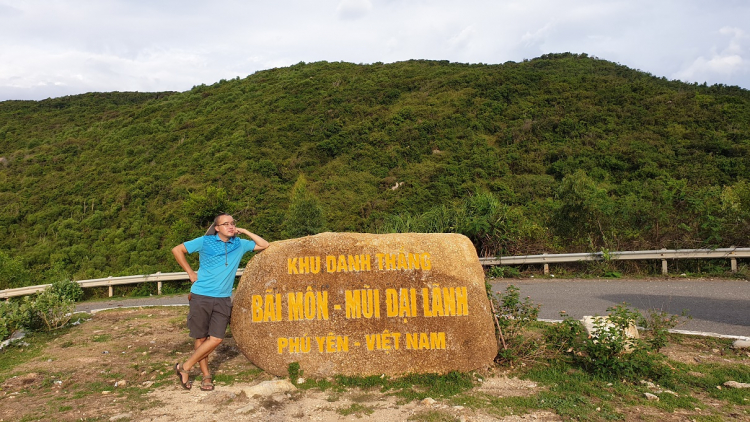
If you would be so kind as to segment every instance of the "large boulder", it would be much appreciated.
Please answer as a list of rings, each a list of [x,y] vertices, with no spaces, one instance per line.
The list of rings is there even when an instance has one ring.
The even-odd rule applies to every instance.
[[[231,325],[234,338],[244,355],[257,366],[274,375],[286,376],[290,362],[298,362],[305,376],[368,375],[468,371],[490,365],[497,352],[492,315],[484,284],[484,275],[473,245],[465,236],[454,234],[395,234],[381,235],[346,233],[325,233],[314,236],[275,242],[248,263],[235,294]]]

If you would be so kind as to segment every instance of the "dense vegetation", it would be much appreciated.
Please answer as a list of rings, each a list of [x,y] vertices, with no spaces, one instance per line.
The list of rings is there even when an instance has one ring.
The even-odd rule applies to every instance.
[[[95,93],[37,101],[0,102],[0,289],[40,283],[49,274],[65,273],[75,279],[179,270],[168,251],[172,246],[202,233],[215,211],[230,211],[241,224],[270,240],[281,240],[307,212],[318,220],[307,226],[337,231],[459,231],[471,237],[481,255],[746,245],[750,234],[750,92],[739,87],[692,85],[657,77],[585,55],[558,54],[517,63],[493,65],[422,61],[366,65],[320,62],[273,69],[181,93]]]

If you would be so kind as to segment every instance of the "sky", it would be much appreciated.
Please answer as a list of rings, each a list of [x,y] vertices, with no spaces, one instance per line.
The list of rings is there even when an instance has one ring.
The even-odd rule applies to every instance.
[[[501,64],[510,61],[518,62],[550,53],[583,53],[661,77],[697,83],[736,85],[750,90],[750,0],[739,0],[287,0],[261,1],[249,0],[0,0],[0,100],[35,100],[92,92],[127,91],[186,91],[199,84],[212,84],[222,79],[243,78],[258,71],[305,62],[389,63],[413,59],[444,60],[465,63]]]

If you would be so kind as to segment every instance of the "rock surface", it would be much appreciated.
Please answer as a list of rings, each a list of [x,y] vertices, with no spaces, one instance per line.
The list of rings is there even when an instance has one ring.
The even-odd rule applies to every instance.
[[[275,242],[248,263],[235,295],[232,319],[232,333],[244,355],[257,366],[274,375],[287,376],[289,364],[297,361],[305,376],[358,375],[395,375],[410,373],[467,371],[490,365],[497,349],[489,301],[485,292],[484,275],[473,246],[466,236],[454,234],[397,234],[381,235],[346,233],[325,233],[317,235]]]
[[[277,380],[265,381],[247,388],[243,390],[248,397],[252,397],[256,395],[265,396],[270,396],[274,394],[287,392],[296,390],[296,388],[290,381],[282,379],[283,380]]]
[[[742,383],[734,381],[728,381],[723,384],[723,385],[729,388],[742,389],[750,388],[750,383]]]
[[[599,330],[612,330],[616,329],[616,325],[611,322],[610,321],[609,317],[603,316],[584,316],[581,320],[589,337],[599,337]],[[631,321],[628,327],[624,330],[625,338],[637,339],[640,338],[639,332],[635,323]]]

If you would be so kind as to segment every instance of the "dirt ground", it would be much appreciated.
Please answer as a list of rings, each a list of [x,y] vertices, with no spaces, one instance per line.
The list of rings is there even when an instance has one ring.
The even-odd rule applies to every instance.
[[[371,390],[350,389],[346,392],[303,390],[249,397],[245,391],[251,386],[274,378],[254,367],[235,346],[232,338],[227,338],[212,357],[210,364],[217,382],[215,391],[205,392],[199,389],[200,375],[191,391],[181,389],[173,372],[174,363],[185,359],[192,347],[185,325],[186,307],[158,307],[126,309],[100,312],[87,321],[49,342],[35,358],[14,368],[12,376],[0,383],[0,421],[65,420],[142,421],[166,422],[192,420],[210,421],[279,420],[302,420],[325,421],[359,420],[506,421],[560,421],[561,417],[549,412],[499,416],[441,400],[403,403],[396,397]],[[533,395],[541,388],[532,382],[508,377],[501,373],[485,373],[476,393],[499,397]],[[670,351],[674,360],[707,359],[722,359],[719,357],[678,350]]]

